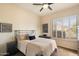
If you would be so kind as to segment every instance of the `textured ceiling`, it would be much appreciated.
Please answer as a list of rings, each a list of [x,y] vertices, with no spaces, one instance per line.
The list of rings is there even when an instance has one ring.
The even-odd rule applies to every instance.
[[[77,3],[55,3],[50,6],[53,10],[51,11],[48,9],[43,9],[41,13],[40,10],[42,6],[37,5],[39,6],[33,5],[31,4],[33,3],[18,3],[20,4],[16,4],[19,6],[28,10],[29,10],[34,13],[38,14],[40,16],[50,15],[61,10],[72,7],[78,5]]]

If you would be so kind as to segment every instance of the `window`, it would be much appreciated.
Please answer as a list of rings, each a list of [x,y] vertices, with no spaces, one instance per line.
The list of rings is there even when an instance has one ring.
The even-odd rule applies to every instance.
[[[57,37],[60,38],[62,37],[62,23],[61,19],[57,19],[56,23],[56,27]]]
[[[62,26],[63,34],[63,38],[70,38],[68,37],[69,35],[69,17],[64,17],[62,21],[63,21],[63,28]]]
[[[76,32],[76,25],[77,27],[76,22],[76,15],[72,16],[69,16],[61,18],[54,19],[53,22],[53,37],[58,38],[67,38],[68,40],[68,38],[72,39],[76,39],[76,35],[77,37]]]
[[[70,29],[69,34],[70,32],[70,38],[74,39],[77,38],[76,35],[77,37],[76,33],[76,29],[77,31],[76,27],[77,29],[76,18],[75,16],[71,16],[70,19]]]

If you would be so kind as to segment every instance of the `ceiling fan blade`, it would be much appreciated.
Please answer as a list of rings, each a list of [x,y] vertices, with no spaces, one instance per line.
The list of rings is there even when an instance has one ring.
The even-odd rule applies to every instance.
[[[53,3],[48,3],[48,5],[55,4]]]
[[[43,5],[40,3],[33,3],[33,5]]]
[[[47,7],[51,10],[53,9],[49,6]]]
[[[43,9],[43,6],[40,10],[40,13]]]

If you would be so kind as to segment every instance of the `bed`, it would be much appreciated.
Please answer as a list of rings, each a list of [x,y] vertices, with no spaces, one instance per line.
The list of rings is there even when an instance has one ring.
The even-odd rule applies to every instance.
[[[23,34],[21,35],[21,33],[19,31],[20,35],[21,35],[20,37],[22,38],[18,38],[18,48],[23,54],[27,56],[50,56],[55,51],[55,49],[57,49],[57,46],[55,40],[52,39],[45,39],[45,38],[36,38],[34,40],[29,40],[24,38],[23,36],[24,36],[25,34]],[[32,33],[31,33],[32,34]],[[21,36],[22,36],[22,37]],[[21,40],[20,40],[21,39]]]

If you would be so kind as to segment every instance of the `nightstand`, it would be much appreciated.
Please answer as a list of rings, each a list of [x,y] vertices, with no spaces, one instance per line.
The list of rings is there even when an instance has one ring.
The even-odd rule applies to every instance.
[[[17,47],[17,43],[14,41],[10,42],[8,42],[7,45],[7,51],[8,55],[13,55],[17,53],[18,51]]]
[[[51,39],[51,37],[47,36],[39,36],[40,38],[44,38]]]
[[[76,43],[78,43],[77,46],[78,51],[77,49],[78,52],[78,57],[79,55],[79,41]]]

